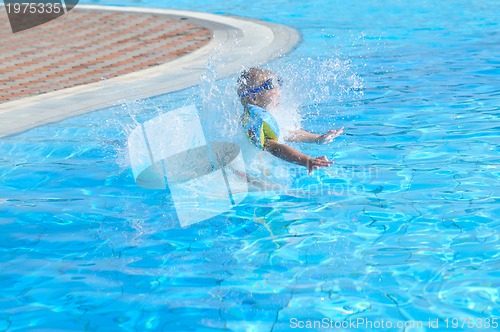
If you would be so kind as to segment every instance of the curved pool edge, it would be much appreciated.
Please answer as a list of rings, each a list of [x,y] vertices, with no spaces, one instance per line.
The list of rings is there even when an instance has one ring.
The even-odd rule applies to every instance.
[[[215,62],[224,60],[223,65],[217,67],[217,79],[229,76],[238,72],[244,67],[263,65],[273,59],[286,55],[296,47],[301,38],[299,32],[288,26],[244,18],[189,11],[151,8],[78,5],[79,10],[90,10],[143,13],[180,17],[184,17],[188,21],[213,31],[212,39],[208,44],[193,52],[149,69],[142,70],[94,83],[82,85],[7,102],[0,104],[0,137],[15,135],[40,126],[122,103],[126,100],[142,99],[184,89],[201,83],[201,75],[207,72],[210,55],[217,55]]]

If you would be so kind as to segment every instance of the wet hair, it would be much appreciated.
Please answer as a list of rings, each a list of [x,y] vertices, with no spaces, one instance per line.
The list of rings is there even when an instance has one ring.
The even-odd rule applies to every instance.
[[[243,71],[237,81],[238,87],[237,91],[238,95],[242,95],[246,91],[253,89],[261,85],[268,79],[273,76],[277,76],[273,72],[264,69],[253,67]]]

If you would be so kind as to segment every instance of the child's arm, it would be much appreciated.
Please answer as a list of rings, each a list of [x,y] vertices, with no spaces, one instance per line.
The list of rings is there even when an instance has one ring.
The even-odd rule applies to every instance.
[[[277,140],[270,139],[266,139],[264,149],[268,151],[275,156],[286,161],[300,165],[306,167],[310,173],[315,169],[322,167],[326,167],[331,165],[334,161],[330,161],[324,156],[313,158],[301,153],[290,147],[284,144],[279,143]]]
[[[333,139],[337,137],[343,133],[343,127],[336,130],[331,130],[326,133],[321,135],[317,134],[310,133],[304,130],[300,129],[296,131],[290,136],[285,138],[287,141],[298,142],[319,143],[323,144],[330,143]]]

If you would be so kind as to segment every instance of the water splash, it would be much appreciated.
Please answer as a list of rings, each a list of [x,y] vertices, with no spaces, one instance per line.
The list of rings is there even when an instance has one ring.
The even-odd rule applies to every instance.
[[[285,79],[285,85],[283,91],[283,95],[286,105],[292,108],[302,108],[308,111],[301,114],[303,118],[312,115],[319,115],[323,108],[330,107],[349,101],[358,99],[363,96],[363,89],[364,85],[363,80],[356,71],[350,59],[344,60],[337,57],[334,56],[330,57],[314,57],[301,58],[293,62],[287,63],[277,70]]]
[[[202,83],[197,87],[191,88],[175,94],[175,101],[172,93],[144,100],[127,101],[113,110],[117,115],[106,121],[106,127],[118,127],[126,137],[140,124],[176,108],[191,104],[197,105],[206,140],[212,142],[221,141],[237,143],[245,150],[253,150],[253,152],[245,154],[245,163],[249,169],[257,170],[267,179],[278,182],[288,187],[293,183],[303,183],[295,180],[299,173],[301,177],[308,176],[298,171],[296,166],[291,165],[255,148],[250,144],[241,129],[240,122],[243,109],[236,92],[238,74],[223,79],[219,78],[226,69],[225,65],[229,56],[227,52],[215,52],[209,59],[205,73],[200,78]],[[340,103],[358,99],[363,96],[363,79],[357,74],[356,69],[350,60],[334,55],[330,56],[304,57],[290,61],[277,61],[265,67],[276,73],[284,79],[281,104],[276,116],[283,138],[289,133],[303,127],[304,122],[308,122],[307,131],[320,132],[323,128],[318,129],[315,124],[311,125],[310,120],[314,119],[322,125],[328,125],[330,130],[338,120],[338,111],[335,110]],[[118,166],[124,171],[130,168],[127,149],[124,143],[115,146]],[[307,154],[312,154],[303,146],[294,146]],[[307,145],[307,149],[317,150],[321,148]],[[172,140],[178,139],[171,136]]]

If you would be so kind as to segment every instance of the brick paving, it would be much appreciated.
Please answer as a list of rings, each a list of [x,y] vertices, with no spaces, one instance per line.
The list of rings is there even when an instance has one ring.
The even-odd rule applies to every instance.
[[[140,13],[105,12],[74,9],[65,15],[45,24],[17,33],[12,33],[5,10],[0,10],[0,103],[49,92],[79,85],[91,83],[148,68],[167,62],[194,51],[207,44],[212,39],[212,32],[205,28],[186,21],[184,18],[154,14]]]

